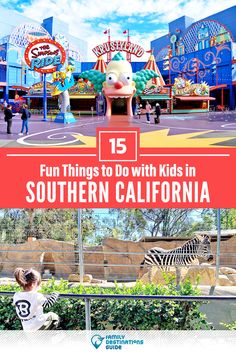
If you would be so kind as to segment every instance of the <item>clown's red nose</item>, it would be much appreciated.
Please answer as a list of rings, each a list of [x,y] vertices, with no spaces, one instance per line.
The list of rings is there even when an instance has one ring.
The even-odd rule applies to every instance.
[[[124,85],[121,81],[117,81],[114,85],[115,88],[117,89],[121,89]]]

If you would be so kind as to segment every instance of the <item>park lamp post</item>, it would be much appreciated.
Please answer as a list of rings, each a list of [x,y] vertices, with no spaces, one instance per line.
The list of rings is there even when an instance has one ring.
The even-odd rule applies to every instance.
[[[169,105],[169,113],[173,113],[172,112],[173,107],[171,97],[172,99],[172,91],[171,74],[171,56],[172,58],[171,48],[169,44],[168,49],[168,55],[164,58],[163,65],[163,70],[166,71],[168,70],[168,84],[164,85],[169,88],[169,100],[170,98]]]
[[[130,36],[129,29],[127,29],[123,31],[123,34],[127,34],[127,41],[129,44],[130,40]],[[129,62],[131,62],[131,53],[127,51],[126,56],[126,60]]]
[[[47,121],[47,84],[46,73],[43,73],[43,121]]]
[[[216,258],[216,279],[215,283],[217,286],[217,284],[219,277],[220,259],[220,252],[221,234],[221,209],[218,208],[217,211],[217,241]]]
[[[83,283],[84,274],[84,270],[83,253],[83,244],[82,235],[81,218],[81,209],[78,209],[77,212],[77,218],[78,234],[77,243],[79,259],[79,269],[80,279],[80,283]]]
[[[108,43],[109,45],[111,41],[111,37],[110,28],[109,28],[103,32],[103,34],[107,34],[108,38]],[[107,55],[107,62],[108,64],[111,60],[111,52],[108,52]]]

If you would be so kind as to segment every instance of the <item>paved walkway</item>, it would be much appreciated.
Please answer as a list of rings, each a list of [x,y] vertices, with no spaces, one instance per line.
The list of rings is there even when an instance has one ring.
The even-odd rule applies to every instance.
[[[160,124],[155,125],[153,116],[151,116],[151,123],[147,125],[145,115],[140,118],[134,117],[130,118],[126,116],[114,116],[110,118],[106,117],[89,116],[79,117],[75,123],[66,125],[59,123],[54,123],[51,119],[45,123],[41,116],[34,115],[30,118],[29,127],[29,135],[19,136],[21,125],[21,120],[19,116],[14,117],[11,136],[6,134],[6,124],[3,118],[3,114],[1,111],[0,116],[0,147],[23,147],[76,146],[82,146],[91,147],[96,145],[96,127],[136,127],[140,128],[141,134],[141,147],[207,147],[211,146],[232,147],[236,146],[236,112],[225,113],[197,114],[162,115]]]

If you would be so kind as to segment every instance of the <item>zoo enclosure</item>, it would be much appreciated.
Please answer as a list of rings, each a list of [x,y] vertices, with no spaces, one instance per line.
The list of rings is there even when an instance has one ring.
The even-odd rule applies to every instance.
[[[29,249],[22,249],[22,244],[17,247],[14,245],[13,249],[0,249],[0,256],[1,276],[12,276],[15,268],[20,267],[28,268],[33,267],[43,274],[47,269],[51,276],[60,277],[67,277],[73,273],[80,274],[81,262],[83,266],[83,273],[89,273],[95,278],[104,279],[110,281],[135,281],[138,277],[140,268],[140,264],[146,252],[142,247],[148,249],[152,247],[147,243],[140,242],[139,244],[125,241],[116,240],[114,245],[112,239],[108,239],[104,246],[91,247],[84,247],[82,253],[72,245],[62,242],[54,242],[46,240],[31,242],[24,244]],[[224,252],[220,252],[220,262],[216,265],[217,255],[216,244],[213,251],[214,261],[214,267],[227,267],[236,268],[236,253],[232,247],[228,244],[224,248]],[[197,264],[190,265],[187,268],[195,267]],[[171,240],[168,240],[168,245],[172,244]],[[132,251],[132,247],[136,247],[136,249]],[[197,267],[202,268],[200,263]],[[236,237],[234,237],[235,241],[236,248]],[[61,249],[57,246],[62,245]],[[182,239],[179,243],[183,243]],[[225,241],[220,242],[225,243]]]
[[[11,244],[0,244],[0,272],[4,275],[12,275],[14,268],[18,266],[29,267],[35,267],[43,273],[47,268],[53,276],[66,276],[72,273],[80,273],[80,282],[83,282],[83,273],[89,273],[96,277],[108,280],[116,280],[121,281],[136,280],[141,261],[149,248],[156,247],[160,247],[164,249],[171,249],[181,246],[184,242],[188,241],[188,237],[176,238],[164,237],[150,238],[152,237],[142,239],[138,242],[120,240],[113,238],[104,239],[101,246],[90,246],[84,247],[82,238],[81,225],[81,210],[78,208],[77,231],[73,230],[70,239],[74,239],[74,243],[45,239],[36,239],[29,237],[27,243]],[[219,275],[219,266],[236,268],[236,230],[230,234],[221,229],[220,220],[220,208],[217,211],[217,234],[211,237],[211,242],[217,274]],[[62,237],[64,233],[68,234],[66,227],[63,223],[57,231]],[[42,238],[46,230],[39,230]]]

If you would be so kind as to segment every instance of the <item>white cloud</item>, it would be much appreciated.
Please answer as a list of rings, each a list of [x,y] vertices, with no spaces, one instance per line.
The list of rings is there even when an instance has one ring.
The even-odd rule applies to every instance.
[[[147,34],[130,33],[132,41],[141,45],[146,49],[149,49],[150,41],[155,39],[167,33],[168,30],[167,23],[181,16],[186,15],[197,20],[235,5],[235,0],[226,0],[222,1],[208,0],[192,0],[183,2],[182,0],[167,0],[165,1],[159,0],[93,0],[34,0],[31,5],[23,4],[24,15],[30,18],[41,21],[44,18],[53,16],[69,24],[70,34],[88,41],[88,50],[89,60],[95,60],[95,56],[92,53],[91,49],[96,45],[103,42],[108,38],[102,33],[107,27],[111,28],[112,39],[126,38],[122,33],[125,28],[123,22],[112,22],[115,16],[128,16],[126,23],[137,23],[137,28],[145,21],[144,16],[149,15],[153,15],[150,24],[150,30]],[[158,24],[159,22],[162,28],[166,23],[166,30],[153,30],[153,26]],[[93,24],[92,20],[98,18],[101,20],[97,28]],[[112,19],[108,26],[106,24],[108,19]],[[141,60],[146,60],[146,57],[142,57]],[[89,19],[91,23],[86,22]]]

